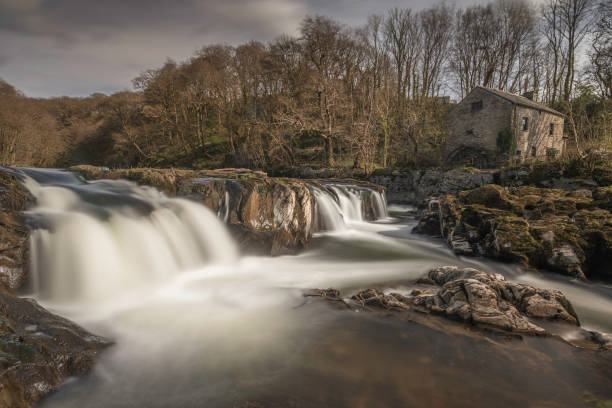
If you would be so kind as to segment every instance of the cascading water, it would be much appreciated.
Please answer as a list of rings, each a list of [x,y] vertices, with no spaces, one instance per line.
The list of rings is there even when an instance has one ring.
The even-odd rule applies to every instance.
[[[31,235],[31,273],[33,290],[42,298],[57,300],[98,300],[130,290],[137,286],[160,281],[184,271],[210,264],[229,264],[237,260],[237,250],[226,229],[213,213],[205,207],[185,199],[169,198],[152,188],[142,187],[128,181],[103,181],[84,183],[69,173],[46,170],[24,170],[29,175],[26,185],[36,198],[36,205],[27,213],[36,227]]]
[[[388,217],[388,213],[386,199],[383,193],[371,188],[342,184],[326,184],[319,188],[313,187],[313,190],[316,203],[315,208],[316,213],[315,215],[321,230],[334,231],[340,231],[346,229],[346,225],[350,223],[363,222],[366,218],[366,213],[370,211],[369,218],[373,220],[379,220]]]

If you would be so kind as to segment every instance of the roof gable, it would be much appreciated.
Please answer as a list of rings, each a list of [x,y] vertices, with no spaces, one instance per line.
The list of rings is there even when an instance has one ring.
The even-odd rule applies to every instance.
[[[481,90],[498,97],[506,100],[516,105],[527,107],[532,109],[544,111],[558,116],[563,117],[564,115],[557,111],[547,106],[531,100],[522,96],[487,87],[477,86],[472,92],[476,90]]]

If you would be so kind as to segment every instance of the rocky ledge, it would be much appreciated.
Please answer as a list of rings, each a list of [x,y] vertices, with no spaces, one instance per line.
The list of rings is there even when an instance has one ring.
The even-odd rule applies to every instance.
[[[109,342],[99,337],[92,335],[72,322],[46,311],[33,300],[18,298],[0,291],[0,406],[14,408],[29,407],[46,395],[59,387],[67,377],[87,373],[93,366],[94,360],[98,353],[108,346]]]
[[[252,252],[276,255],[288,253],[294,253],[307,245],[318,226],[314,217],[315,199],[312,192],[312,187],[323,189],[325,183],[335,182],[354,184],[382,192],[382,187],[365,181],[349,180],[304,180],[268,177],[266,173],[244,169],[190,170],[160,169],[121,169],[105,171],[95,166],[80,165],[68,169],[80,174],[87,179],[127,179],[139,184],[152,186],[172,196],[181,196],[190,197],[201,202],[215,212],[226,221],[231,231],[241,247],[248,252]],[[365,199],[365,219],[373,219],[375,202]]]
[[[480,255],[559,272],[579,278],[612,278],[612,269],[608,266],[612,256],[612,187],[599,187],[592,190],[577,190],[571,191],[547,188],[525,187],[502,187],[498,185],[487,185],[453,195],[431,198],[426,201],[427,210],[413,232],[442,236],[456,253],[462,255]]]
[[[363,290],[347,298],[342,297],[340,292],[334,289],[316,290],[306,294],[306,296],[319,296],[334,302],[339,302],[354,311],[380,311],[402,317],[407,320],[429,326],[440,330],[449,331],[451,327],[445,324],[438,324],[430,318],[423,318],[423,315],[440,316],[450,320],[462,322],[480,330],[515,337],[524,335],[537,336],[556,336],[558,325],[573,333],[570,341],[574,346],[600,350],[612,350],[612,339],[607,335],[589,331],[579,328],[579,320],[571,304],[562,292],[552,290],[540,289],[507,281],[500,274],[490,274],[471,268],[459,268],[455,266],[446,266],[432,269],[427,276],[402,288],[401,293],[376,289]]]

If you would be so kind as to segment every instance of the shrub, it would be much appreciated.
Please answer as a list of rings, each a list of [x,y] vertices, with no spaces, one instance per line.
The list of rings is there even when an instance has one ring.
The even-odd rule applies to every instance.
[[[510,129],[506,128],[498,133],[496,141],[499,153],[509,153],[514,151],[514,134]]]

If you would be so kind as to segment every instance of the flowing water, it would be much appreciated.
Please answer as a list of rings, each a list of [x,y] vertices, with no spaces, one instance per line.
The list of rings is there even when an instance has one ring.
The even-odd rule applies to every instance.
[[[434,265],[467,265],[504,274],[510,279],[538,286],[563,290],[573,302],[585,327],[612,332],[612,289],[607,285],[570,282],[563,277],[526,273],[516,266],[454,256],[441,241],[415,236],[409,232],[415,223],[410,208],[391,206],[389,216],[384,196],[359,186],[331,185],[315,190],[317,219],[322,231],[314,238],[312,248],[297,256],[267,257],[241,257],[225,228],[226,210],[215,214],[199,204],[183,199],[169,198],[155,190],[123,181],[82,182],[69,172],[23,169],[28,174],[27,185],[38,201],[28,214],[31,224],[37,227],[32,236],[32,292],[46,307],[81,324],[92,332],[113,339],[116,344],[100,356],[91,375],[71,380],[41,404],[45,408],[96,407],[171,407],[458,406],[533,406],[581,406],[580,395],[584,390],[611,399],[610,360],[598,360],[598,353],[573,348],[557,340],[538,338],[499,341],[488,338],[445,333],[412,323],[335,309],[323,302],[309,301],[302,296],[305,289],[335,287],[347,295],[356,289],[375,286],[401,290],[403,283],[421,277]],[[376,222],[363,222],[366,194],[374,203]]]

